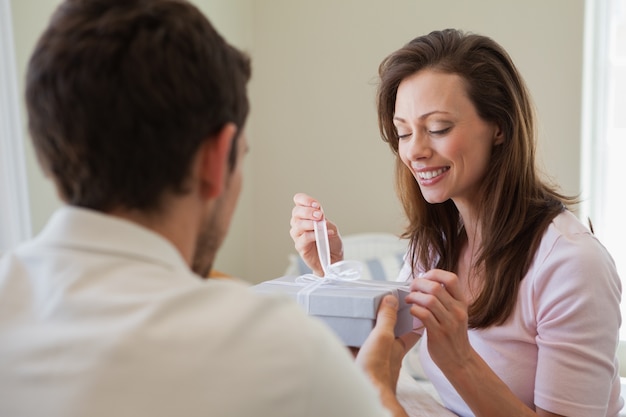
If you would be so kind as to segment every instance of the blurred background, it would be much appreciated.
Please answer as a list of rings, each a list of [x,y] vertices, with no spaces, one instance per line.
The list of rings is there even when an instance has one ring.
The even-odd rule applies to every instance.
[[[215,268],[251,282],[258,282],[282,275],[287,267],[289,254],[295,252],[288,232],[293,193],[306,192],[320,199],[328,217],[338,223],[342,234],[373,232],[401,233],[404,225],[403,213],[395,195],[393,179],[393,159],[388,147],[379,138],[375,109],[375,95],[378,65],[385,56],[415,37],[437,29],[452,27],[491,36],[508,50],[527,82],[537,107],[540,138],[539,149],[540,163],[547,175],[560,184],[565,194],[581,193],[582,171],[581,153],[585,0],[468,1],[459,0],[193,0],[229,41],[251,55],[253,62],[253,77],[249,89],[252,111],[246,128],[251,150],[245,161],[244,188],[230,234],[218,257]],[[36,41],[59,0],[10,0],[19,94],[22,101],[25,66]],[[36,234],[59,203],[51,183],[43,177],[34,157],[28,137],[22,103],[21,116],[25,150],[30,226]]]

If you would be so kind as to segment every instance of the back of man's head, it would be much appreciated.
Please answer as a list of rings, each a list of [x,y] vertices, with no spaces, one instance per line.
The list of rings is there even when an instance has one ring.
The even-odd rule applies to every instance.
[[[184,193],[193,157],[201,144],[217,132],[228,122],[234,122],[241,131],[248,113],[246,85],[250,75],[249,59],[226,43],[197,8],[183,0],[66,0],[58,8],[36,46],[27,70],[26,100],[30,132],[42,168],[53,177],[63,199],[71,204],[103,211],[117,209],[157,211],[164,192]],[[236,147],[234,143],[230,163],[234,165]]]

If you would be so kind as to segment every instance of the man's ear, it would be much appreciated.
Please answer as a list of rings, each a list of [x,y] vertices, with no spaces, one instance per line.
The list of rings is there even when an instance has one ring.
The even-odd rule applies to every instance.
[[[218,197],[222,192],[225,184],[226,176],[229,170],[229,156],[234,137],[237,131],[237,126],[233,123],[226,123],[212,138],[208,138],[200,148],[199,153],[199,163],[198,167],[199,171],[200,190],[202,197],[208,199]]]

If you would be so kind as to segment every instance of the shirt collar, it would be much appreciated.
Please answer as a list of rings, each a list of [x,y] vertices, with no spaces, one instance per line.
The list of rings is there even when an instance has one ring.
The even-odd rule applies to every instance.
[[[174,245],[164,237],[151,230],[131,221],[97,211],[68,205],[60,208],[53,214],[45,227],[35,239],[41,244],[52,244],[86,251],[103,252],[126,257],[140,258],[152,263],[156,263],[172,269],[182,269],[189,273],[190,268]]]

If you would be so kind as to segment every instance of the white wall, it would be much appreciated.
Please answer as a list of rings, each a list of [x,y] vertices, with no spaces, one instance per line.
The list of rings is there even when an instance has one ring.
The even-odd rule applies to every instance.
[[[254,282],[279,276],[286,267],[288,253],[294,253],[288,232],[292,195],[299,191],[311,193],[322,201],[329,217],[338,222],[343,234],[368,231],[400,233],[404,220],[393,187],[393,161],[386,145],[379,139],[374,104],[377,67],[382,58],[414,37],[436,29],[455,27],[491,36],[508,50],[528,82],[538,109],[540,132],[540,154],[548,172],[569,193],[578,193],[580,180],[580,123],[584,0],[529,0],[522,2],[443,0],[236,0],[195,0],[230,42],[249,52],[253,59],[253,78],[250,88],[252,111],[247,130],[251,149],[246,161],[244,190],[231,233],[219,255],[216,267]],[[25,63],[35,41],[56,1],[13,0],[19,71],[23,78]],[[43,181],[31,157],[29,182],[34,231],[41,227],[57,203],[49,185]]]

